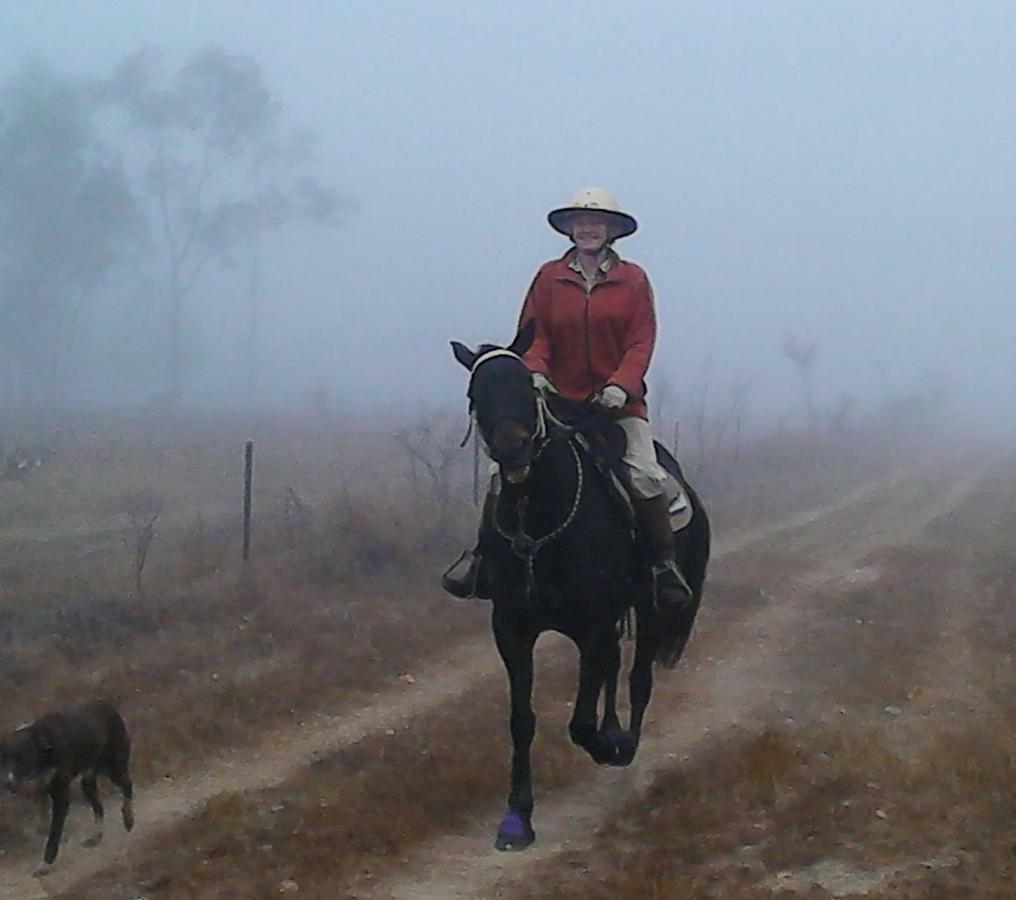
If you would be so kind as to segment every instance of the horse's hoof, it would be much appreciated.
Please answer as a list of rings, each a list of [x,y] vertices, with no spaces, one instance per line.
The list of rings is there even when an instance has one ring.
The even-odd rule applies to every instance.
[[[502,819],[499,826],[495,842],[495,848],[500,851],[515,851],[522,850],[530,846],[535,840],[535,834],[531,826],[527,814],[515,811],[508,811]]]
[[[635,757],[638,744],[631,732],[618,729],[607,731],[601,734],[601,738],[605,745],[610,748],[609,756],[604,763],[612,766],[623,767],[630,765]]]

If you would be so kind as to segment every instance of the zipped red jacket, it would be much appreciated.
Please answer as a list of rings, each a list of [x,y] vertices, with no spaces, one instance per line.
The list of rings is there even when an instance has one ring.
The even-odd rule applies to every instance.
[[[530,319],[535,320],[535,338],[523,360],[531,370],[545,375],[566,399],[583,400],[612,383],[624,389],[630,399],[622,413],[647,419],[645,377],[655,344],[656,324],[653,294],[646,272],[635,263],[625,261],[612,252],[598,275],[598,280],[588,289],[582,274],[570,267],[576,251],[572,249],[561,258],[547,262],[538,270],[525,299],[519,321],[520,326]]]

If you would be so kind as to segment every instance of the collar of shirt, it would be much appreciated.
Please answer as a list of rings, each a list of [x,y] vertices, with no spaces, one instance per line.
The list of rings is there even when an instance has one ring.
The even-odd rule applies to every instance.
[[[608,248],[607,252],[597,269],[593,274],[591,278],[587,276],[578,259],[578,252],[572,251],[571,258],[568,263],[569,268],[579,274],[582,279],[588,284],[592,284],[596,283],[600,280],[608,273],[610,269],[619,259],[619,257],[614,249]]]

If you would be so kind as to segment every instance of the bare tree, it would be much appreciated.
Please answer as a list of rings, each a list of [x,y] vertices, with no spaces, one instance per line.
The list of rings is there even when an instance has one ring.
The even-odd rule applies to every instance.
[[[248,380],[253,392],[255,343],[260,292],[260,267],[263,235],[296,219],[320,224],[332,221],[340,203],[332,192],[302,173],[301,166],[310,158],[306,140],[285,137],[280,121],[280,105],[273,99],[255,59],[212,48],[195,53],[171,79],[165,76],[158,51],[148,50],[134,54],[119,65],[103,90],[105,98],[125,113],[132,133],[139,137],[143,170],[138,179],[150,201],[151,218],[165,257],[169,347],[169,401],[177,407],[182,397],[187,299],[210,263],[235,265],[240,254],[246,269],[248,301]]]
[[[262,298],[261,277],[265,237],[292,224],[331,228],[337,226],[342,212],[352,209],[352,204],[306,173],[304,168],[313,161],[312,140],[305,135],[288,138],[272,135],[258,142],[251,155],[250,172],[254,187],[250,196],[238,204],[237,221],[239,232],[239,250],[245,275],[246,301],[246,382],[248,401],[253,403],[256,397],[258,363],[257,348]]]
[[[672,414],[677,415],[673,411],[676,405],[677,393],[672,379],[669,372],[665,370],[656,370],[654,376],[649,393],[652,409],[651,420],[655,423],[658,434],[665,438],[669,431],[668,423],[672,421]]]
[[[716,423],[713,456],[718,457],[721,452],[729,430],[733,428],[735,432],[735,439],[734,456],[739,455],[740,431],[746,409],[747,401],[751,391],[753,380],[752,376],[742,376],[733,380],[729,387],[727,402],[722,409]]]
[[[421,420],[414,425],[400,430],[396,433],[396,439],[406,452],[410,470],[410,476],[418,497],[420,496],[420,477],[423,472],[431,484],[432,495],[436,501],[440,512],[439,529],[444,527],[450,514],[452,494],[452,476],[456,462],[461,459],[459,441],[450,423],[439,418],[437,421]]]
[[[809,432],[814,433],[816,424],[816,412],[814,404],[812,376],[818,350],[817,342],[804,340],[795,335],[788,333],[784,338],[782,344],[783,353],[792,363],[797,371],[801,387],[807,419]]]
[[[829,427],[832,432],[842,434],[848,430],[853,419],[857,408],[857,401],[855,397],[845,393],[840,393],[835,405],[829,415]]]
[[[697,464],[701,472],[706,467],[706,444],[707,408],[712,385],[713,369],[713,355],[711,349],[704,354],[692,414],[696,440]]]
[[[162,504],[161,498],[151,490],[143,489],[125,495],[123,499],[123,510],[130,524],[132,531],[134,553],[133,560],[135,583],[138,596],[142,595],[142,576],[150,547],[155,535],[155,525],[161,512]]]
[[[118,159],[98,137],[92,120],[93,108],[84,85],[58,75],[40,61],[25,65],[0,89],[0,377],[9,399],[27,403],[56,400],[69,380],[75,338],[96,289],[136,238],[143,222]]]

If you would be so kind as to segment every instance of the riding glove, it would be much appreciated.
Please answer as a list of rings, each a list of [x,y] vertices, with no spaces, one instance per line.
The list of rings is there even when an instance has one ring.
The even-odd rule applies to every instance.
[[[605,387],[595,398],[597,403],[606,409],[611,410],[618,410],[624,407],[628,401],[628,395],[622,388],[616,385],[610,384]]]
[[[542,393],[549,394],[558,394],[559,392],[550,380],[546,376],[539,372],[533,372],[531,375],[533,386]]]

